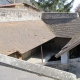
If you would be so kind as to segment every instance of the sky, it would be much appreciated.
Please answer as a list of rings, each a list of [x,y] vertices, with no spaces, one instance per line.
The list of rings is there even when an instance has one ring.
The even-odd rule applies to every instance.
[[[76,7],[80,4],[80,0],[74,0],[73,6],[71,10],[71,12],[75,12]],[[68,0],[69,3],[71,0]]]

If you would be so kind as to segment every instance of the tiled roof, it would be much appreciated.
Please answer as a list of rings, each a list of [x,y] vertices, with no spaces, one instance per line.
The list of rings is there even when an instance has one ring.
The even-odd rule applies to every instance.
[[[3,54],[9,55],[10,54],[14,52],[18,51],[23,54],[24,53],[44,43],[54,38],[55,36],[48,28],[44,22],[40,20],[36,20],[34,21],[28,20],[30,21],[18,22],[10,22],[0,23],[0,53]]]
[[[65,53],[66,52],[72,49],[78,45],[80,44],[80,33],[78,34],[73,37],[72,38],[62,49],[57,55],[56,53],[56,57],[58,57]]]
[[[73,19],[69,18],[70,19],[65,18],[67,19],[54,19],[50,20],[49,18],[49,20],[45,20],[45,22],[48,26],[51,31],[58,37],[72,38],[73,36],[78,34],[79,32],[80,34],[80,18]]]

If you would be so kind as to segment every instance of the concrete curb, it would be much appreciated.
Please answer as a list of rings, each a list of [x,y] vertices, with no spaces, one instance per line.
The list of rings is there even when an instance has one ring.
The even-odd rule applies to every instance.
[[[25,61],[17,59],[4,55],[0,54],[0,62],[10,65],[16,67],[29,71],[34,73],[42,75],[42,76],[46,76],[54,79],[61,80],[76,80],[76,75],[74,75],[74,74],[63,71],[57,69],[51,68],[44,66],[38,65],[40,64],[35,64],[29,63]]]

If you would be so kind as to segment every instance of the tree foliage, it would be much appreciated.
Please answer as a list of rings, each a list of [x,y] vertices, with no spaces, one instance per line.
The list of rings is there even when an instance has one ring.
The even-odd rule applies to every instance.
[[[69,12],[72,7],[72,4],[74,0],[71,0],[71,2],[67,3],[67,0],[38,0],[38,5],[39,9],[40,9],[46,12]]]

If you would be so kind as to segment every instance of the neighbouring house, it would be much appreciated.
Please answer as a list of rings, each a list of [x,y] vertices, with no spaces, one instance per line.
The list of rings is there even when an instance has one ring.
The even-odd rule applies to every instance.
[[[29,11],[40,12],[40,10],[38,8],[31,4],[31,2],[24,0],[25,1],[21,0],[17,1],[19,0],[15,0],[15,2],[14,4],[14,0],[1,0],[0,3],[0,8],[8,8],[15,9],[13,8],[18,9],[25,9]]]

